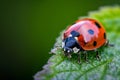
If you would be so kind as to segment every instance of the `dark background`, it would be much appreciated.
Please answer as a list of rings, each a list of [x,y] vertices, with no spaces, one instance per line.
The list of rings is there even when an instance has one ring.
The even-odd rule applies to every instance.
[[[97,10],[102,6],[113,6],[117,4],[118,5],[120,4],[120,0],[37,0],[39,1],[33,0],[28,0],[30,1],[22,0],[7,0],[2,0],[4,1],[0,1],[0,20],[1,18],[0,25],[1,42],[0,59],[0,78],[4,78],[0,80],[33,80],[33,76],[34,76],[36,72],[42,70],[42,67],[47,61],[51,55],[49,54],[48,53],[54,45],[56,37],[58,37],[60,32],[64,29],[66,28],[66,26],[72,23],[76,20],[77,20],[79,16],[85,16],[87,15],[89,11]]]

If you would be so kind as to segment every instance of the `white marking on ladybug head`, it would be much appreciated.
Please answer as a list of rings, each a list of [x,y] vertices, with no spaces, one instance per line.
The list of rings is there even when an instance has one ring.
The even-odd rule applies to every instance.
[[[70,50],[66,51],[69,53],[70,53]]]
[[[62,42],[62,48],[64,48],[65,44],[66,43]]]
[[[76,47],[74,47],[73,50],[74,53],[78,53],[80,49],[79,49]]]
[[[68,37],[72,37],[71,33]]]
[[[78,41],[78,37],[74,37],[76,41]]]

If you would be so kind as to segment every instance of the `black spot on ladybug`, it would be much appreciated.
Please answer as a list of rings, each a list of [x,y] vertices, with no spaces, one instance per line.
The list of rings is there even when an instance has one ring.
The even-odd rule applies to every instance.
[[[102,28],[101,27],[96,21],[95,24],[98,28]]]
[[[97,42],[95,40],[93,43],[93,46],[96,46],[97,44]]]
[[[104,39],[106,39],[106,34],[104,32]]]
[[[89,34],[93,35],[94,33],[95,32],[91,29],[89,29],[88,32]]]
[[[84,44],[86,45],[87,44],[84,40]]]
[[[74,37],[78,37],[80,35],[79,32],[73,30],[71,33],[72,36]]]

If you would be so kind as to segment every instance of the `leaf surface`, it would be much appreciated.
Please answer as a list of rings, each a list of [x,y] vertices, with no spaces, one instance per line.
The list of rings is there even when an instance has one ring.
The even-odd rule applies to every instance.
[[[60,35],[57,39],[54,48],[52,49],[52,53],[53,51],[54,55],[52,55],[48,61],[48,63],[44,66],[42,71],[40,71],[34,75],[34,80],[120,80],[120,7],[118,6],[114,6],[116,7],[105,7],[99,8],[101,9],[97,11],[93,11],[88,14],[89,15],[84,17],[86,17],[93,18],[97,20],[103,24],[106,30],[107,34],[107,38],[109,39],[110,43],[114,44],[114,47],[103,47],[99,49],[101,59],[100,61],[96,60],[95,56],[95,52],[91,51],[88,52],[88,58],[89,62],[87,64],[84,60],[84,56],[81,57],[82,63],[80,64],[77,63],[77,54],[73,54],[71,59],[69,59],[66,57],[65,57],[61,48],[62,42],[62,36],[63,32],[62,31]]]

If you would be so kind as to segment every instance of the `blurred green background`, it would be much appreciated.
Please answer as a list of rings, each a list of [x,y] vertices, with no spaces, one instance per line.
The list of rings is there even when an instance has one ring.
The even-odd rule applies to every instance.
[[[85,16],[87,15],[89,11],[97,10],[102,6],[113,6],[117,4],[118,5],[120,4],[120,0],[28,0],[30,1],[22,0],[2,0],[4,1],[0,1],[0,14],[1,24],[0,22],[1,28],[1,32],[0,30],[1,36],[1,40],[0,67],[0,78],[2,78],[5,80],[11,80],[9,79],[16,80],[33,80],[33,76],[34,76],[36,72],[42,70],[42,66],[47,63],[47,61],[51,55],[47,53],[49,53],[55,42],[56,37],[58,37],[60,32],[64,29],[66,28],[66,26],[72,23],[76,20],[77,20],[79,16]]]

